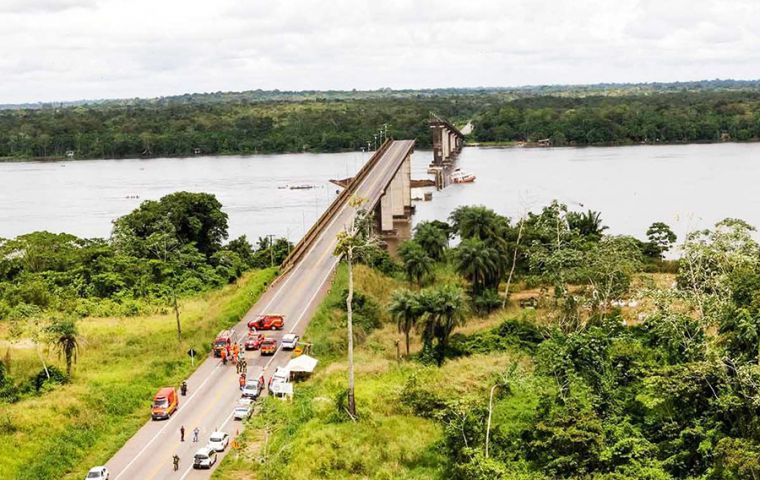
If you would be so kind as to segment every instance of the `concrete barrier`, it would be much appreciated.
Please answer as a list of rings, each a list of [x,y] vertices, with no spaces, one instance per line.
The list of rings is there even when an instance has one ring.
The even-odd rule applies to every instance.
[[[359,184],[363,181],[379,160],[385,153],[393,141],[392,139],[387,139],[374,153],[332,203],[311,227],[290,253],[283,263],[281,272],[285,273],[295,265],[316,239],[323,226],[328,224],[350,198],[356,190]]]

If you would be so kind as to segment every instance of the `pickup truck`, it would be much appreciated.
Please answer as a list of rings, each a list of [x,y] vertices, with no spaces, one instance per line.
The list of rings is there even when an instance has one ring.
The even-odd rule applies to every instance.
[[[252,330],[283,330],[285,322],[283,315],[267,314],[265,315],[260,315],[255,319],[248,322],[248,328]]]

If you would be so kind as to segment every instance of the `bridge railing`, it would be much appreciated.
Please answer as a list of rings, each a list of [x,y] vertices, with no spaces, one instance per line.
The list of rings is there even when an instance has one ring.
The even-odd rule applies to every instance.
[[[305,253],[311,245],[317,238],[323,226],[328,224],[332,219],[340,210],[384,154],[392,142],[392,139],[387,139],[374,153],[356,174],[346,187],[340,193],[296,245],[282,264],[282,271],[287,272]]]

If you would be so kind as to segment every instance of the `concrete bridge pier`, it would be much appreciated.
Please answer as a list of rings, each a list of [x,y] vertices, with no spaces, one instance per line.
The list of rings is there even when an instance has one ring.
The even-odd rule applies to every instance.
[[[396,230],[394,222],[409,222],[413,209],[411,199],[411,153],[404,158],[395,174],[386,187],[381,197],[375,212],[378,220],[380,234],[393,234]]]
[[[430,167],[438,167],[450,164],[461,151],[463,144],[464,134],[449,122],[434,115],[430,121],[430,126],[432,135],[433,155],[433,161]]]

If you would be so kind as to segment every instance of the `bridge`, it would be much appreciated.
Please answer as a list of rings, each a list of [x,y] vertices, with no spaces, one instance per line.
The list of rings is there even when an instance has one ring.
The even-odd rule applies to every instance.
[[[450,162],[461,152],[464,142],[464,134],[452,124],[446,120],[431,113],[431,119],[429,123],[432,134],[433,160],[430,167],[441,167]]]
[[[379,230],[392,231],[394,220],[407,218],[411,211],[410,172],[414,141],[408,140],[396,141],[388,140],[379,148],[295,247],[283,265],[282,273],[239,323],[233,328],[240,337],[247,332],[247,322],[263,312],[275,312],[286,316],[286,329],[271,336],[279,339],[284,332],[302,335],[319,303],[329,288],[330,281],[339,259],[333,255],[337,235],[357,212],[347,201],[354,195],[365,199],[364,208],[375,210]],[[195,451],[206,444],[211,433],[221,429],[234,437],[243,429],[243,424],[232,420],[232,412],[240,397],[237,375],[233,366],[223,366],[219,359],[211,357],[203,361],[188,380],[188,397],[180,397],[179,409],[169,420],[161,422],[148,421],[105,465],[111,470],[111,480],[193,479],[210,478],[212,471],[192,470],[192,459]],[[256,352],[247,354],[249,376],[256,378],[261,370],[268,379],[276,367],[285,365],[291,357],[279,347],[273,357],[262,357]],[[180,457],[180,470],[173,471],[172,458],[175,453]],[[192,442],[192,430],[197,427],[200,431],[199,443]],[[180,442],[180,426],[185,427],[185,442]]]

